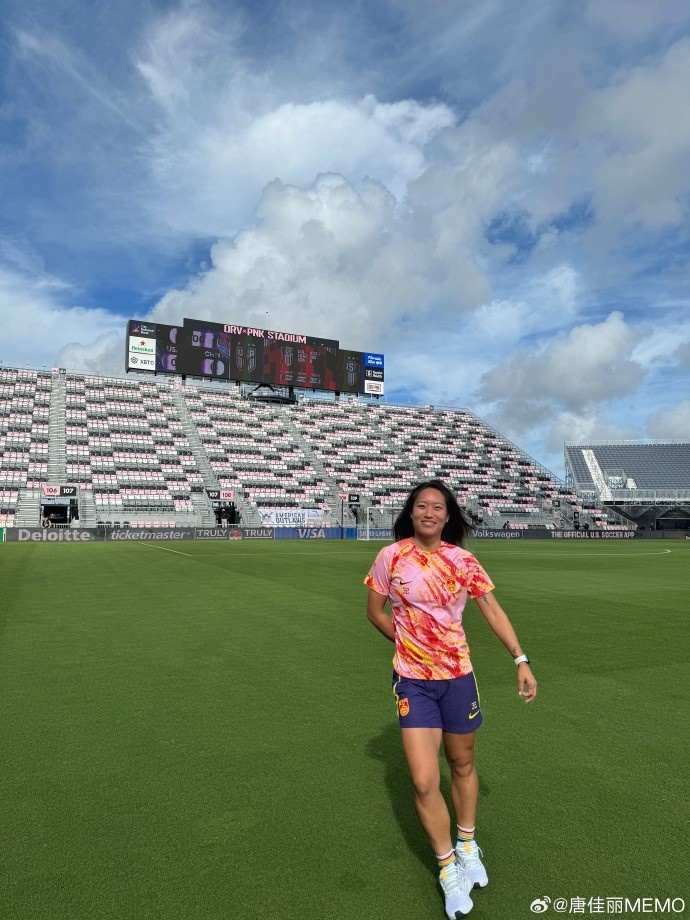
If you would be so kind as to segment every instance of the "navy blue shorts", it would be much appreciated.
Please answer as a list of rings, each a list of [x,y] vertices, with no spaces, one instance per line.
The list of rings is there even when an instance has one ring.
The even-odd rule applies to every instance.
[[[482,723],[479,694],[473,671],[459,678],[444,680],[421,680],[402,677],[393,672],[393,691],[395,696],[400,728],[422,727],[429,728],[440,728],[446,732],[463,734],[475,731]]]

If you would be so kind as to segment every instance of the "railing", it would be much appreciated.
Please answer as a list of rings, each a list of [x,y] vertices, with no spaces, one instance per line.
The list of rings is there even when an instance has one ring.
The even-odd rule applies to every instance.
[[[690,489],[641,489],[612,489],[610,501],[621,504],[641,504],[677,502],[686,504],[690,502]]]

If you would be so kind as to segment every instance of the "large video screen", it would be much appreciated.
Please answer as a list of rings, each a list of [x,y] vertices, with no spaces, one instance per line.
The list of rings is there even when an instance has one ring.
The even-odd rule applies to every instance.
[[[214,323],[206,321],[185,319],[182,326],[173,326],[129,320],[127,334],[126,370],[268,384],[355,394],[382,395],[384,391],[384,355],[340,349],[338,341],[275,331]]]

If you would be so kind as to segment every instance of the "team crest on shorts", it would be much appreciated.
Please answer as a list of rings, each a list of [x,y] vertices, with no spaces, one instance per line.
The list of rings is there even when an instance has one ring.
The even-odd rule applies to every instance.
[[[398,701],[398,705],[399,715],[403,717],[408,715],[410,711],[410,704],[409,699],[403,698]]]

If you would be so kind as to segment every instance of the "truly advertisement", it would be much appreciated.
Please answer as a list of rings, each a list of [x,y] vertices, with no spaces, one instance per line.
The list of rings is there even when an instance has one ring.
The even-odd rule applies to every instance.
[[[196,539],[203,540],[237,540],[243,538],[243,532],[238,528],[217,527],[215,528],[196,528]]]
[[[266,527],[244,527],[242,531],[246,539],[275,539],[275,532],[274,528]]]

